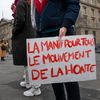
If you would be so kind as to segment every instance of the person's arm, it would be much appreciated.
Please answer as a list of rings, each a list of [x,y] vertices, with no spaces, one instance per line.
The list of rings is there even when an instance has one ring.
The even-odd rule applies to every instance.
[[[25,7],[23,3],[24,2],[20,0],[17,5],[16,8],[16,12],[14,25],[12,33],[15,34],[21,33],[22,29],[23,30],[25,22]]]
[[[80,8],[79,1],[80,0],[63,0],[63,5],[66,13],[65,14],[64,18],[61,29],[60,28],[59,34],[60,38],[61,36],[65,36],[66,32],[67,32],[68,28],[75,24],[77,18],[79,13]]]

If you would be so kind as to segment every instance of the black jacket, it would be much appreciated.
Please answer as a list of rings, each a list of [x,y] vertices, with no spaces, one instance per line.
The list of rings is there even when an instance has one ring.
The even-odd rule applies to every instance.
[[[31,20],[30,11],[30,6],[27,1],[28,0],[19,0],[19,1],[16,8],[16,13],[14,22],[14,26],[12,32],[12,45],[13,59],[14,65],[27,65],[26,45],[26,39],[29,38],[33,38],[35,37],[34,32],[32,28]]]

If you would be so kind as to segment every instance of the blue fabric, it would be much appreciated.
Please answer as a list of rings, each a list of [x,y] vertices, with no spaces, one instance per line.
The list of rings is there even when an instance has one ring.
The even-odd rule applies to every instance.
[[[59,30],[59,28],[64,26],[65,27],[70,30],[71,27],[72,29],[72,25],[74,25],[78,15],[80,7],[79,4],[79,0],[48,0],[48,2],[43,11],[40,16],[36,11],[36,18],[37,30],[43,33],[45,33],[53,31]]]

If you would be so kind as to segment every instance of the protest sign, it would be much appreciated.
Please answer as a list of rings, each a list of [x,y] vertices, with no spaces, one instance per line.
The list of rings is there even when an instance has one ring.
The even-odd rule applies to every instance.
[[[94,39],[93,35],[76,35],[74,36],[65,36],[60,40],[59,41],[59,37],[40,38],[34,39],[27,39],[27,59],[28,63],[29,79],[32,85],[33,84],[42,84],[57,83],[64,82],[79,81],[92,80],[96,79],[96,69],[95,52]]]

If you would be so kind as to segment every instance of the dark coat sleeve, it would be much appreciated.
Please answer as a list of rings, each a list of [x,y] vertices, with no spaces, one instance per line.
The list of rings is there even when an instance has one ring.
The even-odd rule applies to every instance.
[[[80,0],[63,0],[64,10],[65,8],[65,14],[64,19],[62,25],[62,27],[67,27],[68,28],[73,25],[74,25],[78,16],[80,8],[79,1]]]
[[[16,9],[16,13],[14,22],[14,26],[12,32],[12,33],[17,35],[17,34],[21,33],[24,27],[25,21],[25,6],[23,0],[20,0],[17,5]]]

